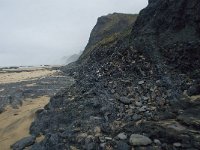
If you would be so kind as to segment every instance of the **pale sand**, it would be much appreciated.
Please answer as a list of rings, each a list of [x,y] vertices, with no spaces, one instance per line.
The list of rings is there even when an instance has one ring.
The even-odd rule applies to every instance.
[[[14,109],[9,107],[5,109],[7,110],[1,114],[0,115],[0,150],[10,150],[10,145],[14,144],[17,141],[24,137],[30,136],[29,135],[29,130],[30,126],[33,121],[35,117],[35,112],[39,109],[43,108],[49,101],[50,98],[46,96],[44,96],[39,98],[32,100],[34,99],[28,99],[22,103],[24,104],[18,109]]]
[[[13,83],[24,81],[36,80],[37,79],[41,77],[49,76],[54,74],[59,71],[54,70],[42,69],[35,69],[37,70],[32,70],[28,72],[25,71],[21,72],[4,73],[0,73],[0,84]]]

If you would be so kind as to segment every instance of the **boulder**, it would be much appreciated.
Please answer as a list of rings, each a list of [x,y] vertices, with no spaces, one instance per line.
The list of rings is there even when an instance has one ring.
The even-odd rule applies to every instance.
[[[26,147],[33,145],[35,142],[36,137],[32,136],[28,136],[30,137],[26,137],[15,143],[16,144],[11,145],[11,148],[14,150],[21,150],[25,148]]]

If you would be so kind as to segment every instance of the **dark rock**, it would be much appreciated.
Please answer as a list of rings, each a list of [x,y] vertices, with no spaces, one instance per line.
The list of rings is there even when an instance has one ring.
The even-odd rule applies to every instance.
[[[152,143],[151,139],[150,139],[147,137],[142,135],[136,134],[132,134],[129,140],[130,144],[133,146],[139,146],[148,145]]]
[[[126,97],[120,97],[119,101],[122,102],[122,103],[127,105],[132,103],[132,99],[130,99]]]
[[[33,145],[35,143],[36,137],[32,136],[28,137],[26,137],[17,142],[10,147],[14,150],[21,150],[25,148],[26,147]]]
[[[117,148],[115,149],[120,150],[130,150],[131,148],[128,144],[122,141],[118,141],[117,144]]]
[[[141,115],[134,114],[132,117],[133,120],[136,121],[140,120],[142,117]]]
[[[194,85],[192,86],[187,90],[187,94],[190,96],[196,95],[200,95],[200,85]]]

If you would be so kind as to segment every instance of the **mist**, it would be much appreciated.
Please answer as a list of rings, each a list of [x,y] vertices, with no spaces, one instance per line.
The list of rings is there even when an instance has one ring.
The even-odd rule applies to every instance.
[[[149,0],[86,0],[82,1],[78,0],[8,0],[0,0],[0,18],[1,22],[0,27],[0,66],[17,66],[40,65],[57,65],[62,63],[61,60],[63,56],[69,56],[84,50],[89,38],[90,33],[96,22],[98,17],[116,12],[123,13],[129,13],[133,14],[137,13],[147,5],[148,1]]]

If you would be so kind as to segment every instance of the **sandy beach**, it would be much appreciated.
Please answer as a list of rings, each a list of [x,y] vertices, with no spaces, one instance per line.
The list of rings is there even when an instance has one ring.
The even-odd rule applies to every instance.
[[[49,101],[49,97],[48,96],[44,96],[39,98],[32,100],[34,99],[27,99],[27,101],[24,101],[23,105],[18,109],[14,109],[10,107],[7,107],[5,112],[1,114],[0,115],[0,149],[3,150],[9,150],[11,145],[20,139],[24,137],[29,136],[29,128],[33,120],[34,120],[35,114],[36,111],[43,108],[48,102]]]
[[[5,72],[6,73],[0,73],[0,83],[3,84],[9,83],[13,83],[30,80],[35,80],[41,77],[48,76],[50,76],[54,74],[55,72],[56,74],[56,70],[50,70],[43,68],[45,69],[42,69],[38,68],[40,69],[31,70],[27,70],[20,72],[13,72],[9,73]]]

